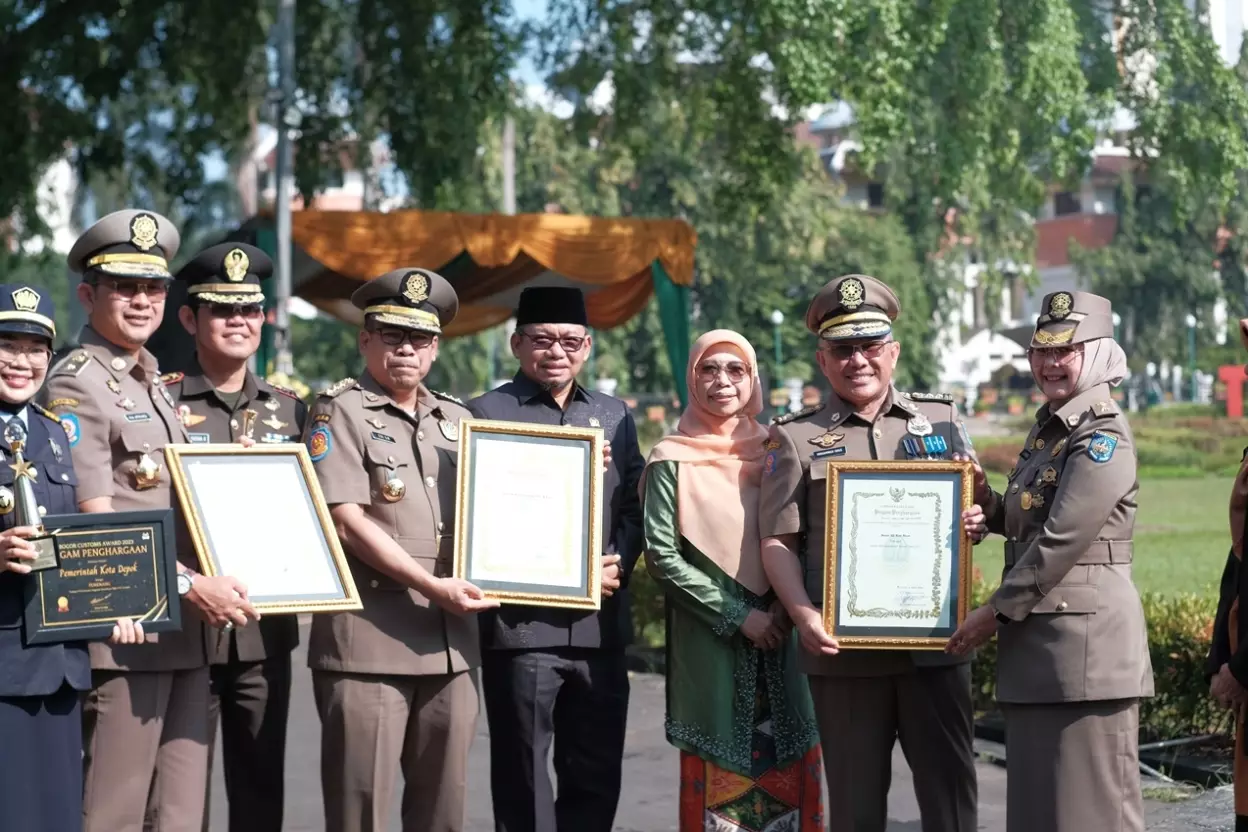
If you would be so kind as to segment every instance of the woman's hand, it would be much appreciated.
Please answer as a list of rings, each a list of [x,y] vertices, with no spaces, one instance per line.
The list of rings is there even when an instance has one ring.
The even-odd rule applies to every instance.
[[[784,635],[771,614],[757,610],[751,610],[740,627],[741,633],[758,648],[768,650],[776,649],[783,643]]]
[[[111,645],[131,645],[144,643],[145,637],[141,623],[128,618],[118,619],[114,627],[111,636],[107,642]]]
[[[985,643],[995,634],[999,623],[996,618],[996,611],[989,605],[983,605],[970,612],[962,625],[951,637],[946,647],[946,652],[956,655],[963,655]]]
[[[29,562],[37,559],[38,553],[34,546],[27,538],[33,537],[37,533],[33,527],[25,526],[19,526],[0,533],[0,572],[6,571],[22,575],[27,574],[32,570]]]
[[[812,606],[807,606],[799,609],[792,613],[795,628],[797,629],[802,646],[809,653],[816,656],[825,656],[836,655],[839,651],[839,642],[825,630],[820,612]]]

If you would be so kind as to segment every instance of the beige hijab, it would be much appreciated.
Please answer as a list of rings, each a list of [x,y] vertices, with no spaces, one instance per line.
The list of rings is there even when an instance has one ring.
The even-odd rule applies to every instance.
[[[1113,338],[1100,338],[1085,342],[1083,366],[1073,395],[1078,395],[1099,385],[1106,384],[1112,387],[1117,387],[1127,375],[1127,359],[1121,346]]]
[[[666,460],[678,462],[677,518],[682,536],[742,586],[760,596],[771,588],[761,563],[758,515],[758,503],[767,429],[755,419],[762,411],[762,393],[755,351],[745,338],[731,330],[715,330],[702,335],[693,345],[687,369],[689,404],[679,421],[676,433],[659,441],[652,450],[646,465]],[[745,409],[737,416],[727,420],[709,411],[700,396],[696,370],[702,359],[716,348],[727,346],[739,354],[751,369],[750,399]]]

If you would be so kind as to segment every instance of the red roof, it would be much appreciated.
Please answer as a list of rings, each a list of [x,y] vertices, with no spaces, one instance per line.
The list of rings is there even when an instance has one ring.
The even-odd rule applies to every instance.
[[[1069,248],[1071,241],[1075,241],[1085,248],[1094,249],[1105,247],[1111,243],[1117,230],[1118,218],[1115,214],[1073,214],[1036,222],[1036,266],[1041,269],[1067,265],[1070,263]]]

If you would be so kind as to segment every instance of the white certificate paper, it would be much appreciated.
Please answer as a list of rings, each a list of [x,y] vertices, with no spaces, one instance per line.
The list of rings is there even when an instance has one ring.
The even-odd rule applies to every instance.
[[[896,627],[910,629],[936,629],[950,626],[954,615],[950,577],[956,572],[950,567],[955,554],[950,536],[952,514],[959,512],[955,482],[947,480],[893,478],[848,477],[841,479],[840,511],[842,524],[839,537],[838,570],[842,583],[836,621],[841,626]]]
[[[574,589],[585,584],[584,556],[587,527],[589,443],[560,440],[518,441],[515,437],[478,432],[474,437],[471,461],[475,486],[469,530],[470,581],[541,585]],[[598,541],[590,543],[596,550]]]
[[[219,574],[229,575],[241,580],[254,600],[275,600],[291,597],[340,596],[342,592],[314,505],[308,499],[296,456],[260,456],[250,459],[242,455],[226,457],[188,457],[183,461],[185,470]]]

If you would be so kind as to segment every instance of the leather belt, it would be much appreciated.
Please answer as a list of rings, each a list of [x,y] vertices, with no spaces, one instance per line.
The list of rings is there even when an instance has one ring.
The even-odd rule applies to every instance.
[[[1133,542],[1129,540],[1121,541],[1098,540],[1091,544],[1076,563],[1078,565],[1099,565],[1128,564],[1133,561]],[[1030,542],[1006,541],[1004,551],[1005,568],[1011,568],[1030,546]]]

